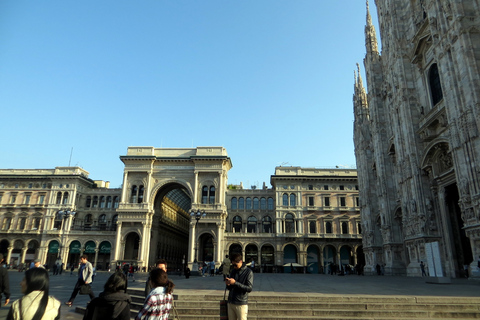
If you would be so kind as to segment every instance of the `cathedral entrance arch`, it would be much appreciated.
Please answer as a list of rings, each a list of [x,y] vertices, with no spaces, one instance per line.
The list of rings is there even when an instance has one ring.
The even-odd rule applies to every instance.
[[[157,259],[165,259],[169,267],[175,270],[182,269],[182,262],[188,255],[189,233],[189,226],[190,220],[189,211],[192,205],[191,196],[189,192],[182,184],[175,182],[169,182],[160,188],[156,194],[154,201],[154,213],[152,222],[151,235],[149,258],[149,265],[153,265]]]
[[[199,261],[207,262],[208,261],[214,261],[214,241],[213,236],[207,233],[206,234],[202,234],[200,237],[199,244],[200,244],[198,260]]]

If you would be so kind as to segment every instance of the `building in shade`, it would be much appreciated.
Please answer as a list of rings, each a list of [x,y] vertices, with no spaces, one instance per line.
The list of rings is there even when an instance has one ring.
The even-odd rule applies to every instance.
[[[296,272],[325,273],[337,265],[340,272],[365,263],[362,249],[357,177],[355,169],[324,169],[293,167],[277,167],[271,178],[272,188],[252,186],[249,190],[240,185],[228,185],[228,174],[233,163],[223,147],[173,148],[129,147],[126,154],[119,158],[125,164],[122,189],[110,189],[107,182],[88,179],[88,172],[78,167],[60,167],[50,170],[0,170],[0,218],[2,222],[2,231],[0,235],[0,251],[6,255],[8,263],[17,266],[39,258],[50,267],[59,259],[66,266],[78,264],[80,255],[85,253],[100,271],[127,263],[146,269],[160,258],[166,259],[172,272],[188,267],[195,272],[203,262],[215,260],[217,268],[228,253],[242,252],[247,263],[262,272]]]
[[[475,1],[425,1],[421,0],[403,1],[384,0],[376,1],[382,44],[381,53],[377,41],[377,35],[367,8],[365,69],[368,94],[359,69],[355,76],[354,111],[354,138],[360,189],[366,270],[372,273],[377,264],[384,265],[386,274],[421,276],[420,261],[426,263],[430,275],[438,277],[465,277],[464,266],[468,268],[471,276],[480,277],[476,264],[480,254],[480,152],[479,124],[480,114],[480,40],[479,25],[480,9]]]

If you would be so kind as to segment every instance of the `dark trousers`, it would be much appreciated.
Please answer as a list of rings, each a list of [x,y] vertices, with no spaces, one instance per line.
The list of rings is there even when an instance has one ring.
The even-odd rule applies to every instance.
[[[78,279],[78,280],[75,286],[71,296],[69,300],[69,302],[72,302],[72,304],[74,300],[80,290],[80,287],[86,283],[81,279]],[[95,298],[95,296],[90,287],[90,290],[88,294],[91,300],[94,298]]]

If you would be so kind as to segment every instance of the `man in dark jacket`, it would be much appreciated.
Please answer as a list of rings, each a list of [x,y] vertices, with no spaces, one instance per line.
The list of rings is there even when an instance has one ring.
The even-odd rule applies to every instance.
[[[2,292],[5,296],[5,301],[4,305],[6,305],[9,303],[10,299],[9,279],[7,270],[4,266],[4,258],[3,254],[0,254],[0,301],[1,299]]]
[[[248,293],[252,291],[253,287],[253,272],[243,264],[242,255],[241,253],[233,253],[230,258],[233,269],[229,277],[226,277],[225,282],[229,291],[228,302],[228,316],[229,320],[247,320],[248,310]]]

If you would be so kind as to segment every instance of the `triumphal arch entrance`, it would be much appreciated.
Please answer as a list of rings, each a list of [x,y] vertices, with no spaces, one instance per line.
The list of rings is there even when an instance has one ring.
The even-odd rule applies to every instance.
[[[119,157],[125,165],[122,192],[122,199],[117,211],[118,215],[115,261],[132,263],[142,268],[152,266],[158,258],[167,259],[169,270],[181,270],[188,265],[192,271],[196,271],[194,262],[214,259],[216,261],[223,261],[225,222],[227,211],[225,201],[228,173],[232,166],[231,160],[223,147],[171,148],[137,147],[129,147],[126,155]],[[206,213],[199,219],[190,216],[192,211]]]

